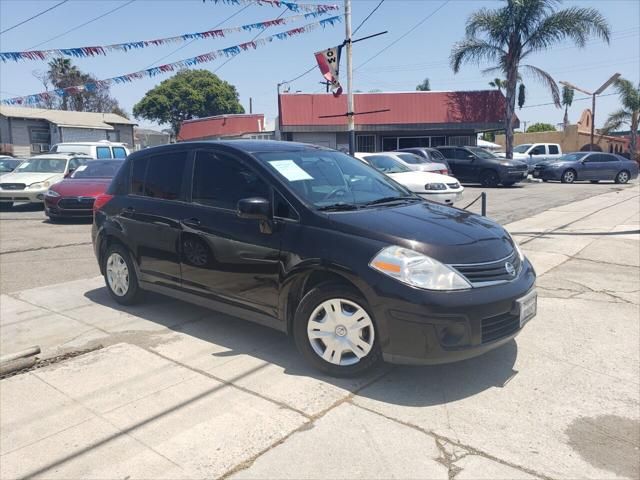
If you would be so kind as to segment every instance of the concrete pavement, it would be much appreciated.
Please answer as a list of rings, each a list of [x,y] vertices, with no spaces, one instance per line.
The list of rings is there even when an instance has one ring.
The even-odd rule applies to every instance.
[[[39,343],[45,357],[103,344],[103,349],[0,381],[0,478],[81,478],[427,478],[432,479],[639,478],[640,441],[640,188],[636,186],[557,207],[508,225],[539,272],[539,313],[515,341],[482,357],[450,365],[427,367],[383,367],[361,379],[331,379],[306,367],[290,341],[277,332],[176,301],[152,295],[144,305],[124,308],[110,301],[100,277],[22,291],[1,296],[0,354]]]

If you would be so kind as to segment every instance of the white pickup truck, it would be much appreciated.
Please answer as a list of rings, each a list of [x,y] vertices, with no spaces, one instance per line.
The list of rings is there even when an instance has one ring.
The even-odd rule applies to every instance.
[[[523,161],[528,164],[529,172],[532,172],[535,165],[536,164],[543,161],[555,159],[561,157],[563,154],[559,144],[545,143],[535,143],[531,144],[522,144],[513,148],[513,159]],[[505,158],[506,156],[505,152],[501,152],[496,155]]]

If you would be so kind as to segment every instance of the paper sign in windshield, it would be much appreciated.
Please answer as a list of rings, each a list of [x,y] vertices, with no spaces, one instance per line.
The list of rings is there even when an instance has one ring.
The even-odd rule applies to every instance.
[[[83,172],[81,171],[87,170],[85,169],[89,166],[85,165],[80,165],[82,166],[77,167],[76,171],[79,172]]]
[[[28,162],[24,162],[18,166],[18,169],[23,169],[30,165],[30,163]]]
[[[270,161],[269,163],[281,174],[288,180],[292,182],[295,181],[309,180],[313,180],[313,177],[300,167],[292,160],[280,160],[276,161]]]

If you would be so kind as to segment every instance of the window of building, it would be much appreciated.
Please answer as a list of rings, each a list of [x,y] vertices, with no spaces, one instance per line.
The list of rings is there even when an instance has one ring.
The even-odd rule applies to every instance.
[[[396,137],[384,137],[382,140],[382,150],[385,151],[393,151],[398,149],[398,138]]]
[[[448,144],[452,146],[475,146],[477,142],[476,136],[450,136]]]
[[[114,158],[126,158],[127,155],[125,150],[124,147],[113,147],[113,154]]]
[[[405,148],[426,147],[430,147],[430,137],[398,137],[398,144],[400,149]]]
[[[29,129],[29,133],[31,148],[31,153],[40,153],[49,151],[51,138],[50,135],[50,130],[47,128],[41,128],[33,127]]]
[[[196,154],[193,176],[192,201],[200,204],[233,210],[237,209],[237,204],[240,199],[252,197],[270,198],[269,188],[266,182],[251,170],[230,156],[206,151],[201,151]]]
[[[356,151],[361,152],[367,152],[372,153],[376,151],[376,144],[374,135],[358,135],[356,138],[357,146]]]
[[[430,139],[431,145],[429,146],[433,147],[442,146],[446,145],[446,137],[442,136],[438,136],[440,137],[431,137]]]
[[[98,146],[100,147],[96,147],[96,155],[98,159],[108,159],[112,158],[111,150],[110,147]]]

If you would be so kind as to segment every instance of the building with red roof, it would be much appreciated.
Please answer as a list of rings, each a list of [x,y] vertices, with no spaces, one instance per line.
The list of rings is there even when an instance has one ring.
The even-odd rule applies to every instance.
[[[243,138],[264,139],[273,139],[273,132],[266,131],[264,114],[226,114],[183,121],[177,139],[179,141],[223,139]]]
[[[446,145],[475,145],[478,132],[504,130],[505,97],[497,89],[486,91],[448,92],[427,91],[376,93],[354,93],[356,134],[356,151],[386,151],[420,146],[424,147]],[[347,117],[346,119],[347,103],[346,94],[336,98],[331,94],[284,93],[279,96],[279,130],[282,139],[322,145],[343,150],[348,150]]]

